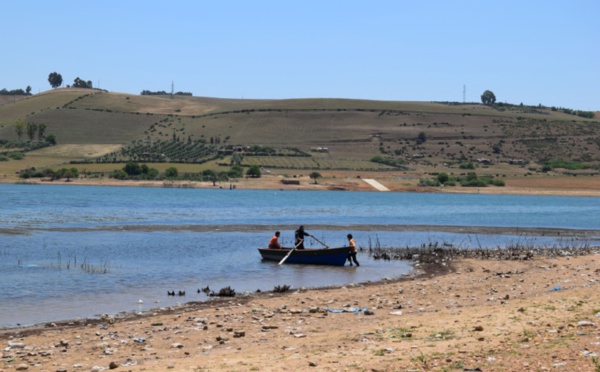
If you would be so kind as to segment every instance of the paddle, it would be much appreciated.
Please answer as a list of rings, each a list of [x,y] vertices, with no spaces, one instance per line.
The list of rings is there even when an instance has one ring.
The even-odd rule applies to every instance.
[[[302,244],[303,240],[301,240],[294,248],[290,250],[290,251],[278,264],[278,265],[282,265],[287,259],[291,254],[294,250],[295,251],[298,246]]]
[[[327,248],[328,248],[330,247],[326,245],[326,244],[322,242],[312,235],[310,235],[311,237],[321,244]]]

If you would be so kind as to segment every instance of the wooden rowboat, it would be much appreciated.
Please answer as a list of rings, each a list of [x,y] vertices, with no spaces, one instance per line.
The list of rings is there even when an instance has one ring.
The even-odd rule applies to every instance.
[[[350,251],[350,247],[342,247],[338,248],[316,249],[297,249],[287,258],[286,263],[305,264],[321,265],[342,266],[345,264],[348,255]],[[275,261],[279,262],[289,253],[291,248],[274,249],[264,248],[258,248],[263,260]]]

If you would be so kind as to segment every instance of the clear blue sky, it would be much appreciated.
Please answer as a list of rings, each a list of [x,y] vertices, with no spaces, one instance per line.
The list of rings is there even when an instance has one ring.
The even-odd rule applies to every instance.
[[[378,1],[249,0],[245,1],[11,1],[0,2],[4,33],[0,41],[0,88],[15,89],[31,86],[33,94],[50,89],[48,74],[55,71],[62,75],[64,86],[78,77],[110,91],[138,94],[143,90],[171,90],[172,80],[176,91],[192,92],[196,96],[232,98],[359,98],[379,100],[440,101],[463,101],[463,85],[469,102],[480,102],[480,95],[487,89],[494,92],[499,102],[554,106],[585,110],[600,110],[600,0],[518,1]]]

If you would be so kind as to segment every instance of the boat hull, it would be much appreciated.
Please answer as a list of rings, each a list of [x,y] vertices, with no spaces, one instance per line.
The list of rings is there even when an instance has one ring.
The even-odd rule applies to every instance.
[[[345,263],[351,247],[342,247],[340,248],[316,249],[297,249],[286,259],[285,263],[296,264],[329,265],[332,266],[343,266]],[[276,249],[258,248],[263,260],[274,261],[280,262],[289,252],[291,248]]]

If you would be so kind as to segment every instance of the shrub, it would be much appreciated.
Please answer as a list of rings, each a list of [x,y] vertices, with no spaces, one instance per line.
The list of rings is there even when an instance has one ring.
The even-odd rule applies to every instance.
[[[435,187],[440,186],[440,183],[435,179],[420,179],[418,186],[426,186]]]
[[[475,167],[473,163],[471,162],[464,162],[459,165],[460,170],[461,169],[475,169]]]
[[[128,177],[127,173],[125,171],[121,170],[116,170],[112,173],[111,177],[115,179],[124,180],[126,180]]]
[[[231,178],[239,178],[243,177],[243,168],[239,165],[233,165],[227,174]]]
[[[556,160],[552,160],[545,164],[544,167],[550,167],[550,170],[557,168],[562,168],[570,170],[575,170],[588,169],[589,167],[588,165],[580,163],[581,162],[572,162]]]
[[[24,154],[21,152],[13,152],[15,153],[10,153],[9,152],[8,157],[14,160],[22,160],[24,158]]]
[[[261,171],[259,166],[257,165],[253,165],[247,170],[246,175],[250,177],[257,178],[261,177]]]
[[[437,177],[437,181],[441,184],[447,184],[445,183],[449,181],[449,175],[446,173],[439,173]]]
[[[491,180],[491,182],[494,186],[503,187],[505,186],[505,184],[504,180],[494,178],[494,179]]]
[[[168,178],[176,178],[178,175],[178,171],[176,167],[170,167],[165,170],[165,176]]]

